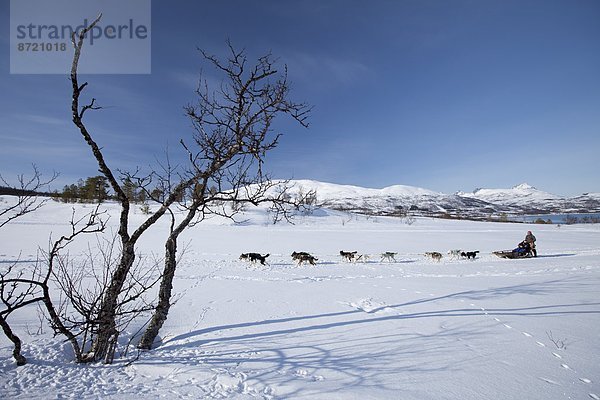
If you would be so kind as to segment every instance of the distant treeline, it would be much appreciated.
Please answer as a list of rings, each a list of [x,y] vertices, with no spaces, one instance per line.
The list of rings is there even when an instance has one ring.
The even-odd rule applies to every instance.
[[[55,196],[56,193],[47,192],[43,192],[30,190],[26,190],[4,186],[0,186],[0,195],[21,196],[43,196],[48,197]]]
[[[19,196],[30,196],[51,197],[59,201],[67,203],[98,203],[116,198],[110,191],[110,187],[105,176],[95,176],[80,180],[75,184],[65,185],[61,191],[46,192],[30,190],[26,190],[4,186],[0,186],[0,195]],[[149,195],[154,199],[163,200],[163,191],[157,188],[149,192],[143,189],[132,181],[126,178],[123,182],[123,190],[128,199],[132,202],[137,203],[145,203],[148,199]]]
[[[600,223],[600,216],[595,216],[591,215],[593,216],[567,216],[565,219],[565,224],[572,224],[591,223]]]
[[[110,192],[110,186],[107,180],[104,176],[87,177],[85,180],[81,179],[75,184],[65,185],[62,192],[56,193],[55,196],[65,203],[86,202],[102,202],[107,200],[114,199],[114,195]],[[162,190],[158,188],[148,191],[143,189],[129,178],[125,178],[122,182],[122,189],[128,199],[133,202],[145,203],[149,197],[163,201],[164,194]]]

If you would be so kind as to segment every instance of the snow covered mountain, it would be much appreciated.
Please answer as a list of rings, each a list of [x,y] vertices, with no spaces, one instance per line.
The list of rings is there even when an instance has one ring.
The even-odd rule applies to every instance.
[[[526,183],[523,183],[510,189],[478,189],[471,193],[462,193],[461,196],[474,198],[501,206],[516,210],[518,212],[525,212],[531,214],[560,213],[579,212],[583,213],[588,212],[598,212],[600,208],[600,194],[591,194],[587,193],[579,196],[568,198],[563,197],[542,191]]]
[[[546,192],[541,191],[526,183],[523,183],[510,189],[477,189],[471,193],[461,193],[462,196],[471,197],[490,202],[508,204],[519,204],[523,201],[547,201],[560,199],[560,197]]]
[[[459,192],[452,194],[447,194],[413,186],[396,185],[379,189],[365,188],[356,186],[327,183],[309,180],[297,180],[292,182],[295,186],[295,190],[301,191],[316,190],[318,206],[339,210],[376,215],[404,215],[408,212],[414,215],[422,215],[475,218],[493,217],[502,214],[510,215],[579,212],[600,212],[600,194],[586,194],[571,198],[565,198],[539,190],[525,183],[521,184],[510,189],[478,189],[471,193]]]
[[[565,199],[559,196],[542,191],[526,183],[522,183],[509,189],[477,189],[471,193],[461,193],[460,196],[473,198],[517,210],[524,210],[530,213],[537,213],[554,212],[562,210]]]

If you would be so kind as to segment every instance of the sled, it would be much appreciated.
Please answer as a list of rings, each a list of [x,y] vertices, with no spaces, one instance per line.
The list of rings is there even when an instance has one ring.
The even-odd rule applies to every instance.
[[[520,252],[512,250],[506,250],[502,251],[494,251],[493,254],[501,258],[511,259],[528,258],[532,256],[530,252]]]

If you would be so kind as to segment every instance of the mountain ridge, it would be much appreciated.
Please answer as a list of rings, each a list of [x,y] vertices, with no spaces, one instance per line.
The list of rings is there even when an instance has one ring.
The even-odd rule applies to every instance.
[[[374,215],[418,215],[481,219],[513,215],[571,213],[589,213],[600,212],[600,193],[586,193],[573,197],[563,197],[540,190],[527,183],[518,184],[509,189],[497,189],[479,188],[471,192],[459,192],[448,194],[414,186],[398,185],[388,186],[380,189],[368,188],[352,185],[344,185],[303,179],[289,182],[298,190],[316,190],[317,206],[339,210]]]

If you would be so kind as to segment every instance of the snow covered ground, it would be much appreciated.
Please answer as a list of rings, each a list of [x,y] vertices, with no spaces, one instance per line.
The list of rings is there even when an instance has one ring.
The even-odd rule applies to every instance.
[[[98,398],[293,399],[600,399],[600,225],[554,226],[418,219],[411,225],[394,218],[369,218],[324,210],[296,220],[295,225],[271,224],[264,213],[254,210],[245,214],[246,222],[236,224],[215,218],[186,232],[183,240],[190,246],[178,269],[175,285],[178,298],[155,349],[140,354],[131,346],[127,355],[111,365],[80,365],[73,363],[69,346],[45,327],[40,333],[35,307],[10,319],[23,340],[27,366],[16,367],[11,355],[12,347],[6,338],[0,335],[0,399]],[[57,236],[66,230],[72,206],[51,202],[36,213],[27,216],[0,230],[0,267],[19,256],[22,262],[35,258],[37,246],[46,246],[50,232]],[[491,251],[514,248],[530,228],[538,238],[539,258],[506,261],[493,256]],[[150,230],[140,246],[141,253],[161,253],[167,220]],[[317,266],[296,266],[289,256],[292,251],[309,251],[319,259]],[[237,260],[241,252],[270,253],[268,266],[255,265]],[[446,256],[449,249],[480,250],[479,256],[474,262]],[[340,249],[372,255],[366,263],[341,262]],[[422,255],[429,250],[445,254],[441,262],[431,261]],[[396,262],[379,262],[383,251],[397,252]],[[122,339],[120,353],[139,328],[137,324]],[[113,228],[117,220],[114,207],[108,204]],[[72,251],[83,251],[86,243],[76,243]],[[133,224],[144,219],[138,209]],[[92,207],[76,205],[79,213]]]

